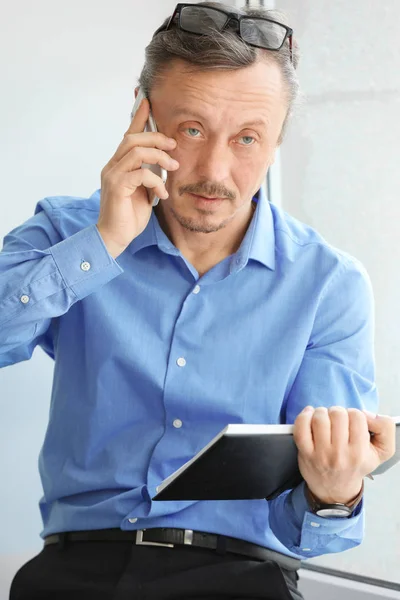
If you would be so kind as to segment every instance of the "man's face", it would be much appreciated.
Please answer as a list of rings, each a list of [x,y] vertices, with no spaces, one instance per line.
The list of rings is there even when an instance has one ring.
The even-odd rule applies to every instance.
[[[259,62],[249,67],[232,71],[201,71],[188,72],[188,64],[177,59],[153,88],[150,95],[153,114],[159,130],[177,141],[177,148],[169,154],[181,164],[176,172],[169,172],[167,184],[169,199],[161,201],[165,211],[169,211],[184,228],[194,231],[206,233],[217,231],[233,220],[248,215],[249,205],[254,194],[261,186],[269,166],[273,160],[287,109],[284,85],[278,68],[274,63]]]

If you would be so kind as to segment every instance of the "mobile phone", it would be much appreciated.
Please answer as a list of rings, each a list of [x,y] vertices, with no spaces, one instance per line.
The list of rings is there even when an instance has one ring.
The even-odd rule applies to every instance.
[[[143,163],[141,168],[148,168],[154,173],[160,177],[163,181],[165,183],[167,179],[167,171],[161,167],[157,164],[153,165]],[[131,114],[131,120],[132,120],[138,109],[145,95],[141,87],[140,86]],[[149,118],[146,124],[144,131],[157,132],[158,130],[153,116],[151,110],[150,111]],[[149,199],[152,199],[152,205],[155,206],[159,203],[159,199],[152,190],[148,190]]]

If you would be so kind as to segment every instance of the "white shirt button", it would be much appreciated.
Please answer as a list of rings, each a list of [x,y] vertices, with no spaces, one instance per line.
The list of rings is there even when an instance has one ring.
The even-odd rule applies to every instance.
[[[181,357],[179,359],[178,357],[177,364],[178,366],[183,367],[186,365],[186,361],[185,358]]]
[[[198,294],[200,292],[200,288],[201,289],[199,285],[196,285],[194,289],[193,288],[193,293],[196,294]]]
[[[181,420],[179,419],[175,419],[173,422],[173,426],[176,428],[181,428],[183,424]]]
[[[91,267],[90,263],[86,261],[85,261],[81,263],[81,269],[84,271],[89,271]]]
[[[21,302],[25,304],[27,304],[28,303],[30,299],[29,296],[25,295],[23,295],[20,299]]]
[[[310,522],[310,525],[314,527],[320,527],[320,524],[315,522]]]
[[[136,523],[138,520],[137,518],[129,518],[128,521],[132,524]]]

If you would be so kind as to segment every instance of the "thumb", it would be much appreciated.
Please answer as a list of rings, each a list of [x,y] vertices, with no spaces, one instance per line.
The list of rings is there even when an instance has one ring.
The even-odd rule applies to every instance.
[[[396,427],[395,420],[388,416],[375,414],[365,410],[363,411],[367,418],[368,429],[371,434],[371,443],[375,448],[383,461],[388,460],[395,453],[396,447]]]

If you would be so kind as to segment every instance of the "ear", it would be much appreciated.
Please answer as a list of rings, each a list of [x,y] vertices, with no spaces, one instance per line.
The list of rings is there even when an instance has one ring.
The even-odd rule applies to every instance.
[[[276,155],[276,149],[275,149],[271,158],[270,165],[270,166],[275,163]]]
[[[134,91],[135,95],[135,100],[138,94],[139,88],[139,87],[138,85],[135,89],[135,93]]]

